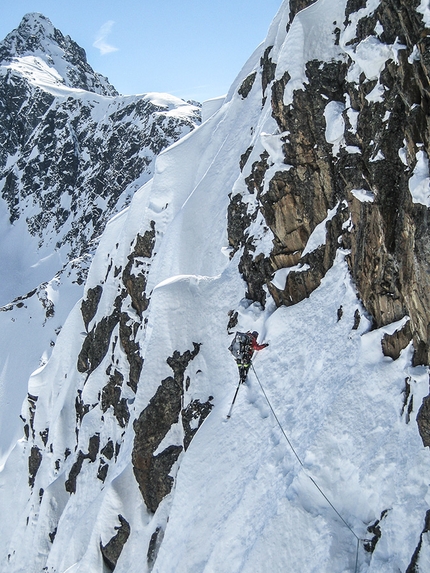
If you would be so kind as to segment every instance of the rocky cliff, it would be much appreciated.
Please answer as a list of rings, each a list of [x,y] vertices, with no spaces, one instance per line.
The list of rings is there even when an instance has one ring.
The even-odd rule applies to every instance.
[[[67,318],[49,361],[31,376],[22,415],[24,431],[0,474],[2,492],[14,492],[15,511],[0,527],[6,571],[80,572],[113,570],[120,572],[297,571],[389,573],[394,570],[414,573],[430,569],[429,509],[430,435],[427,211],[430,207],[427,38],[430,10],[420,0],[285,0],[265,39],[242,69],[220,109],[197,130],[157,156],[153,178],[134,194],[129,207],[108,222],[90,268],[83,297]],[[237,367],[227,349],[235,330],[257,330],[271,344],[255,358],[246,385],[240,388],[232,419],[225,421],[237,383]],[[2,513],[10,515],[10,499],[0,499]]]
[[[48,19],[39,14],[30,14],[24,17],[18,29],[9,34],[0,45],[0,105],[1,143],[0,166],[1,195],[7,206],[10,224],[16,225],[21,216],[25,218],[28,232],[41,259],[46,252],[59,251],[67,261],[90,251],[92,242],[96,242],[109,218],[128,204],[135,190],[153,175],[153,162],[160,151],[194,128],[199,120],[199,108],[172,96],[156,94],[121,97],[107,80],[92,70],[87,61],[84,50],[54,27]]]
[[[243,236],[237,236],[234,213],[230,219],[230,242],[235,248],[246,244],[242,265],[251,298],[265,304],[265,284],[278,304],[294,304],[311,294],[332,264],[340,241],[349,250],[348,263],[360,297],[377,328],[409,316],[408,331],[403,338],[403,348],[413,338],[416,364],[429,364],[428,327],[430,322],[427,279],[429,238],[426,219],[429,200],[428,180],[420,178],[421,169],[428,167],[429,128],[428,124],[429,70],[426,61],[426,31],[418,10],[419,2],[381,2],[372,10],[365,3],[350,1],[333,31],[334,41],[338,46],[342,26],[342,58],[323,63],[317,59],[307,62],[303,88],[286,94],[291,78],[288,70],[280,72],[269,45],[262,59],[262,98],[270,98],[273,117],[278,125],[284,163],[290,167],[277,171],[268,182],[264,175],[273,163],[269,148],[248,169],[249,190],[256,193],[257,207],[274,236],[274,247],[268,257],[253,258],[252,238],[243,224]],[[316,251],[304,252],[311,234],[332,209],[326,243]],[[271,284],[272,272],[296,265],[301,268],[289,273],[282,289]],[[423,189],[422,195],[414,192],[413,174]],[[232,204],[239,202],[236,195]],[[248,160],[242,167],[247,170]]]
[[[136,190],[153,176],[155,157],[164,149],[195,128],[200,122],[200,107],[167,94],[145,94],[138,96],[121,96],[107,80],[90,67],[84,50],[57,29],[42,14],[27,14],[17,28],[0,43],[0,242],[0,267],[3,273],[0,289],[0,316],[3,352],[3,395],[17,409],[25,396],[28,377],[48,357],[68,313],[82,295],[87,269],[108,219],[127,206]],[[0,426],[3,436],[13,436],[17,427],[7,411],[0,416]],[[24,361],[15,340],[25,340],[32,360]],[[8,450],[3,442],[0,451]]]

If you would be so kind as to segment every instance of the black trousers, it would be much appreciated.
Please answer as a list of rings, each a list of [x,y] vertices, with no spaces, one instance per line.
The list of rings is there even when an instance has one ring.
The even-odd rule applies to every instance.
[[[239,371],[240,380],[243,384],[244,383],[247,377],[248,372],[251,365],[251,358],[245,355],[242,359],[238,359],[237,362],[238,367]]]

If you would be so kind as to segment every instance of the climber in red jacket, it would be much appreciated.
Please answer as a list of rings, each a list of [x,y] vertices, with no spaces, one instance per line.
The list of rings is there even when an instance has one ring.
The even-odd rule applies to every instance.
[[[249,332],[243,333],[237,332],[235,337],[230,346],[230,350],[234,356],[239,369],[240,380],[243,384],[246,379],[254,351],[258,351],[267,347],[269,343],[259,344],[257,343],[258,335],[257,331]]]
[[[258,344],[257,340],[258,336],[258,332],[256,331],[246,333],[252,337],[251,343],[251,347],[253,351],[258,351],[263,349],[269,346],[269,344],[268,343]]]

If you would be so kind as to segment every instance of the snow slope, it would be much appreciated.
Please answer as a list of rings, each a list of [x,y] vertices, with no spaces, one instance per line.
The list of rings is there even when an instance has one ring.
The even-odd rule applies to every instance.
[[[31,372],[47,361],[66,316],[83,294],[83,285],[92,255],[108,219],[126,206],[137,189],[152,177],[156,154],[199,124],[199,108],[169,94],[151,93],[133,96],[120,96],[107,80],[92,70],[82,49],[68,37],[64,37],[42,14],[27,14],[17,28],[0,43],[0,126],[0,267],[3,271],[0,283],[0,462],[22,433],[22,425],[18,415],[27,393],[27,383]]]
[[[100,299],[87,325],[78,302],[67,318],[50,359],[29,380],[30,407],[23,409],[28,435],[16,443],[0,475],[0,511],[6,518],[0,522],[1,553],[5,572],[103,573],[107,567],[101,550],[114,538],[125,518],[129,529],[114,566],[116,573],[219,573],[255,573],[263,571],[321,573],[389,573],[406,570],[419,543],[429,502],[430,459],[415,425],[417,409],[428,392],[428,367],[412,367],[412,342],[396,361],[382,354],[382,336],[398,331],[408,319],[375,330],[359,300],[345,260],[348,251],[339,247],[333,265],[311,296],[292,306],[277,308],[269,296],[265,308],[245,298],[245,286],[238,268],[241,252],[232,253],[227,236],[227,210],[231,194],[240,191],[251,210],[257,199],[245,185],[252,165],[266,149],[272,162],[262,189],[276,170],[291,168],[281,161],[279,131],[272,116],[270,97],[262,104],[261,86],[256,82],[245,99],[237,90],[254,71],[260,74],[260,59],[271,44],[278,63],[277,74],[288,70],[293,89],[304,89],[304,66],[309,58],[345,58],[343,44],[333,45],[333,22],[341,23],[347,0],[319,1],[298,14],[288,32],[289,2],[284,1],[265,41],[244,66],[221,107],[203,125],[158,155],[154,177],[134,194],[130,206],[109,221],[89,271],[83,300],[99,289]],[[187,449],[182,450],[169,472],[176,482],[153,513],[145,504],[133,472],[132,459],[140,416],[172,371],[167,358],[193,349],[193,342],[202,346],[186,366],[181,398],[183,411],[196,400],[214,405]],[[271,345],[257,355],[246,385],[240,388],[231,420],[225,420],[237,385],[237,366],[227,350],[235,330],[255,330]],[[76,367],[86,341],[119,307],[123,322],[113,320],[105,353],[85,370]],[[118,423],[114,406],[103,409],[103,390],[114,368],[124,375],[119,393],[131,416],[125,424]],[[126,381],[131,367],[120,325],[130,325],[144,360],[136,393]],[[147,308],[137,308],[132,289],[124,292],[124,268],[133,261],[132,274],[145,279],[145,291],[150,299]],[[178,419],[156,447],[155,455],[184,442],[184,426]],[[250,226],[259,253],[267,251],[273,237],[258,216]],[[430,571],[429,536],[422,534],[418,571]],[[136,254],[137,238],[154,231],[150,255]],[[309,241],[310,253],[325,241],[321,225]],[[372,552],[367,551],[377,525],[382,533]],[[239,166],[241,155],[253,146],[242,172]],[[80,462],[74,492],[69,485]],[[237,312],[237,323],[228,329],[229,317]],[[115,455],[106,455],[109,442],[115,445]],[[109,466],[104,481],[99,476],[104,464]]]

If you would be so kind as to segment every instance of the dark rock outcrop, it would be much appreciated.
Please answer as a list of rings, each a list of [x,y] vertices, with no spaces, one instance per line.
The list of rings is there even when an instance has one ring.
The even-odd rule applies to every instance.
[[[257,73],[255,72],[251,74],[242,82],[242,83],[239,89],[238,90],[239,96],[240,94],[244,100],[249,94],[254,84],[256,77]]]
[[[162,500],[172,489],[174,479],[170,474],[173,465],[177,460],[184,448],[182,444],[171,444],[158,454],[154,454],[173,425],[178,423],[181,414],[184,391],[184,375],[189,362],[198,354],[200,346],[194,342],[194,349],[181,354],[176,350],[167,362],[175,374],[163,380],[148,405],[134,423],[135,438],[132,456],[133,470],[142,495],[149,510],[154,513]]]
[[[155,242],[155,223],[151,220],[151,229],[146,231],[143,236],[138,234],[136,238],[134,248],[132,252],[128,257],[128,263],[123,271],[122,277],[123,283],[131,299],[132,306],[141,318],[143,311],[148,308],[149,300],[146,294],[146,278],[147,270],[144,262],[140,259],[150,259],[152,254]],[[142,270],[139,271],[139,267],[143,267]]]
[[[412,335],[410,327],[409,320],[402,328],[396,331],[392,335],[385,334],[381,341],[382,349],[384,355],[393,358],[394,361],[399,358],[401,351],[405,349],[412,339]]]
[[[36,475],[40,467],[42,460],[42,452],[38,446],[34,445],[31,449],[31,451],[28,462],[29,476],[29,482],[30,488],[34,486]]]
[[[210,396],[206,402],[202,403],[198,400],[194,400],[189,403],[187,407],[183,409],[181,414],[184,431],[184,450],[187,450],[193,438],[206,418],[210,413],[213,407],[211,401],[214,397]]]
[[[113,330],[120,320],[120,308],[123,297],[119,296],[115,299],[114,310],[111,315],[102,317],[100,321],[93,327],[84,340],[80,353],[78,357],[77,368],[79,372],[91,374],[101,363],[108,351]]]
[[[110,539],[110,540],[105,546],[100,541],[100,548],[104,562],[110,571],[114,571],[125,544],[130,536],[131,529],[129,524],[123,516],[119,514],[118,518],[120,525],[114,527],[117,531],[116,535]]]
[[[430,395],[423,399],[422,405],[420,407],[417,416],[417,422],[420,435],[423,442],[424,446],[430,447]]]
[[[76,493],[77,478],[82,469],[83,463],[86,459],[93,463],[96,461],[99,450],[100,444],[100,434],[96,434],[90,438],[88,444],[88,451],[85,455],[81,450],[78,451],[77,458],[71,468],[69,473],[68,478],[65,483],[65,488],[67,492],[72,493]]]
[[[102,295],[103,289],[101,285],[97,285],[96,287],[88,289],[86,297],[81,304],[81,311],[86,329],[87,331],[89,324],[93,319],[97,311],[98,305],[100,301]]]
[[[101,398],[101,408],[104,413],[112,406],[114,413],[120,427],[125,427],[129,420],[130,415],[127,404],[127,400],[121,397],[122,390],[123,376],[119,370],[115,369],[112,375],[110,375],[108,384],[103,388]]]
[[[419,559],[423,541],[424,534],[428,537],[428,533],[430,532],[430,509],[426,513],[424,527],[422,532],[417,546],[415,550],[410,563],[405,573],[419,573],[423,570],[420,567]]]
[[[150,542],[148,547],[147,556],[148,569],[151,571],[155,563],[158,553],[158,551],[164,537],[164,531],[161,527],[157,527],[151,537]]]
[[[172,426],[179,421],[183,389],[176,384],[174,378],[170,377],[163,380],[156,393],[134,424],[135,438],[132,460],[134,473],[145,502],[150,511],[155,512],[160,502],[171,490],[173,483],[173,479],[169,474],[171,467],[178,457],[182,450],[182,446],[170,446],[158,455],[154,455],[154,453]]]

